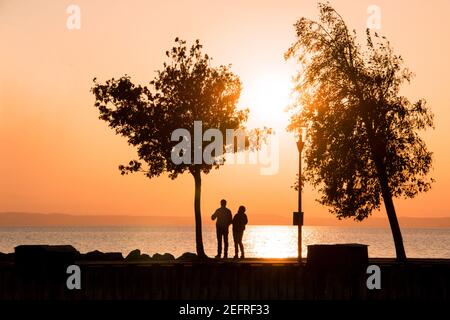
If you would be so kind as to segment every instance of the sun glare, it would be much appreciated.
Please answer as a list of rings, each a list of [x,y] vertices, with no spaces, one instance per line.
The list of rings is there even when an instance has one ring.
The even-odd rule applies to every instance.
[[[276,129],[283,129],[288,124],[288,116],[285,110],[289,102],[290,94],[292,86],[289,77],[283,77],[279,75],[269,74],[253,78],[248,84],[244,83],[243,94],[243,101],[246,107],[248,106],[250,110],[249,124],[256,126],[267,126]]]
[[[297,254],[297,235],[296,230],[294,230],[292,226],[251,226],[246,230],[246,234],[244,240],[248,252],[247,256],[270,258],[278,258],[295,257]]]

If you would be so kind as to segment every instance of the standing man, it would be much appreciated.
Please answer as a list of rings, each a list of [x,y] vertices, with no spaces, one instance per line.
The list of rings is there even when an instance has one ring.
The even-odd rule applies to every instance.
[[[229,226],[232,221],[232,214],[230,210],[226,206],[227,202],[223,199],[220,201],[221,207],[217,209],[211,217],[212,221],[213,220],[217,219],[216,224],[216,230],[218,245],[218,253],[216,258],[220,258],[222,251],[222,237],[224,244],[224,258],[227,258],[228,254],[228,232]]]
[[[235,254],[234,258],[237,259],[238,257],[238,246],[241,252],[241,259],[245,258],[244,251],[244,247],[242,241],[243,235],[245,228],[246,224],[248,223],[248,219],[246,213],[245,214],[246,209],[244,206],[240,206],[237,213],[236,214],[233,218],[232,222],[233,226],[233,235],[235,250]]]

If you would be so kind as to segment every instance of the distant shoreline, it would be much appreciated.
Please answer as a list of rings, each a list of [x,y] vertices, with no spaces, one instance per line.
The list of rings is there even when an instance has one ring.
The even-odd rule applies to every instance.
[[[33,213],[11,212],[0,213],[0,227],[133,227],[156,226],[193,226],[193,217],[163,216],[109,215],[78,215],[59,213]],[[374,228],[390,228],[387,219],[373,216],[362,222],[357,222],[350,220],[339,220],[331,216],[329,217],[311,217],[305,216],[305,226],[328,226],[343,227]],[[399,217],[401,227],[406,228],[450,228],[450,217],[430,218]],[[256,214],[251,217],[250,224],[255,225],[292,225],[291,216],[288,212],[286,216],[276,215],[258,215]],[[213,224],[206,214],[202,222],[206,226]]]

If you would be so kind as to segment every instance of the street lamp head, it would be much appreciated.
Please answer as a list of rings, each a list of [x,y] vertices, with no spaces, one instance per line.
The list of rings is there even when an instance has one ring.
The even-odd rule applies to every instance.
[[[307,128],[302,126],[302,127],[298,128],[300,129],[295,134],[297,142],[297,146],[300,153],[302,151],[304,144],[306,140],[306,130]]]
[[[306,141],[307,132],[307,128],[306,126],[302,126],[298,128],[294,133],[296,140],[300,140],[304,142]]]
[[[303,147],[304,145],[304,141],[303,143],[302,139],[298,139],[296,143],[297,145],[298,151],[301,152],[302,152]]]

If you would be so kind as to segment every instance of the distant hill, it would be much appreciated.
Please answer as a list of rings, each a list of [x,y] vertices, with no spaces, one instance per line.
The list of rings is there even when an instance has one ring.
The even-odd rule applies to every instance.
[[[122,215],[79,215],[52,213],[53,214],[32,213],[4,212],[0,214],[0,227],[17,226],[176,226],[193,225],[194,221],[193,215],[185,217],[173,216],[144,216]],[[340,221],[332,216],[328,217],[317,217],[305,216],[305,226],[331,226],[354,227],[389,227],[387,218],[369,217],[365,222],[356,222],[352,220],[342,220]],[[399,217],[401,227],[447,228],[450,228],[450,217],[434,218],[425,218]],[[292,225],[291,215],[282,216],[280,215],[262,215],[254,214],[248,217],[250,224],[257,225]],[[203,224],[210,225],[214,224],[205,213],[203,220]]]
[[[193,223],[193,218],[187,217],[161,216],[139,216],[117,215],[79,215],[52,213],[51,214],[35,213],[15,213],[0,213],[0,226],[130,226],[163,225],[189,225]]]

